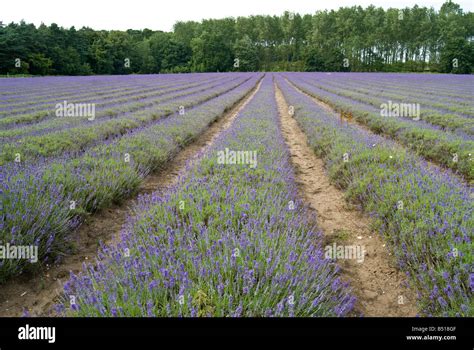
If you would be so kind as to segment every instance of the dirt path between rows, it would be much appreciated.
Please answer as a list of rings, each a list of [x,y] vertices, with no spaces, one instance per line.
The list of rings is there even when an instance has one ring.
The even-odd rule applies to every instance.
[[[387,316],[408,317],[417,315],[415,293],[407,288],[405,283],[406,279],[405,275],[396,268],[394,260],[387,250],[381,236],[370,229],[370,219],[363,213],[354,209],[345,201],[343,192],[332,185],[326,173],[323,161],[316,156],[308,144],[306,136],[299,126],[296,120],[289,115],[288,106],[279,87],[275,86],[277,103],[281,118],[281,128],[290,151],[301,197],[316,211],[318,227],[322,230],[325,236],[325,245],[348,246],[357,246],[365,249],[365,255],[361,263],[354,259],[338,259],[338,263],[341,268],[342,278],[350,283],[357,300],[354,315],[375,316]]]
[[[81,225],[73,235],[73,241],[76,247],[74,253],[65,257],[59,265],[46,267],[37,275],[27,274],[15,278],[0,286],[0,316],[22,316],[27,309],[29,316],[54,316],[53,306],[63,290],[62,285],[69,277],[70,271],[77,273],[82,270],[83,262],[94,262],[101,241],[107,244],[113,244],[118,241],[122,227],[125,223],[128,216],[133,215],[133,209],[139,195],[147,194],[157,191],[164,191],[177,182],[180,176],[184,175],[189,162],[195,162],[214,141],[219,134],[230,126],[239,113],[252,99],[260,87],[262,78],[238,103],[213,123],[194,141],[178,152],[162,170],[146,177],[135,196],[126,200],[121,204],[106,209],[92,216]]]

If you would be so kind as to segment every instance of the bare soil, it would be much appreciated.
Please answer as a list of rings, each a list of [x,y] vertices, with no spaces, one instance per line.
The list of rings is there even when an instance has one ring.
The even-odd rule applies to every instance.
[[[406,287],[406,276],[396,268],[394,259],[389,253],[381,236],[371,230],[371,220],[362,212],[353,208],[350,204],[345,201],[343,192],[331,184],[326,172],[323,161],[316,156],[308,144],[306,136],[299,126],[296,120],[289,115],[288,106],[278,86],[276,86],[276,98],[281,118],[281,127],[291,154],[291,158],[297,178],[300,195],[317,214],[317,226],[324,232],[326,244],[361,246],[365,248],[365,257],[361,263],[354,259],[337,259],[338,263],[341,268],[342,279],[349,282],[357,299],[354,315],[377,316],[410,317],[417,315],[415,293]],[[323,107],[335,113],[328,104]]]
[[[8,316],[15,317],[22,316],[25,310],[32,316],[55,316],[53,308],[63,290],[63,285],[69,277],[71,271],[77,273],[82,270],[82,263],[87,262],[94,262],[101,242],[112,245],[118,241],[121,230],[126,221],[128,216],[133,215],[133,209],[139,195],[151,193],[157,191],[164,191],[175,183],[185,173],[188,161],[193,162],[212,144],[219,134],[230,126],[239,113],[249,102],[260,88],[261,80],[257,85],[236,104],[213,123],[198,138],[178,152],[162,170],[146,177],[135,196],[124,201],[120,204],[101,211],[88,218],[72,235],[72,240],[76,248],[73,253],[64,257],[59,265],[45,266],[40,273],[32,274],[24,274],[12,279],[0,287],[0,316]]]

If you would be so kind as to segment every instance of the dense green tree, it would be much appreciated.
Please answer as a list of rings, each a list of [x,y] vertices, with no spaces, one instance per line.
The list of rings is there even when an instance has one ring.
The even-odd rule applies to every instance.
[[[46,75],[50,74],[52,65],[53,63],[51,59],[44,56],[44,54],[40,53],[33,53],[28,56],[29,68],[29,73],[36,75]]]
[[[198,36],[191,40],[192,58],[192,66],[195,71],[204,71],[219,72],[233,70],[234,59],[233,44],[235,41],[235,20],[228,18],[220,20],[204,20],[201,25]]]
[[[236,71],[256,71],[258,68],[258,60],[259,62],[258,52],[255,44],[249,37],[245,35],[242,39],[237,40],[234,46],[234,51],[235,55],[234,62],[234,67]]]
[[[287,12],[279,16],[255,16],[204,20],[200,22],[177,22],[170,33],[147,29],[120,31],[96,31],[90,28],[62,28],[55,24],[35,26],[24,22],[12,23],[0,29],[0,74],[22,74],[29,73],[37,75],[55,74],[70,75],[224,71],[287,70],[314,71],[427,71],[457,73],[471,73],[474,67],[474,13],[464,13],[460,6],[448,0],[438,11],[433,8],[415,6],[403,9],[353,6],[303,15]]]

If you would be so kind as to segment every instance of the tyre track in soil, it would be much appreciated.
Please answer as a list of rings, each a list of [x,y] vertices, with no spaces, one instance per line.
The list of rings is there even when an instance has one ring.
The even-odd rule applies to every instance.
[[[46,266],[36,275],[26,273],[12,279],[0,287],[0,317],[21,317],[26,309],[31,316],[55,316],[53,306],[62,292],[62,286],[68,279],[71,271],[77,273],[81,271],[83,263],[93,263],[97,254],[101,241],[111,246],[120,239],[120,232],[128,217],[133,215],[133,208],[139,196],[149,194],[158,190],[163,192],[177,183],[178,179],[185,174],[188,166],[197,161],[214,141],[220,133],[228,129],[239,113],[253,98],[260,87],[263,75],[251,90],[237,103],[215,121],[211,123],[207,129],[192,142],[178,151],[162,169],[146,177],[134,197],[125,200],[119,205],[112,206],[97,213],[88,218],[73,234],[72,239],[76,247],[73,253],[64,257],[60,265]]]
[[[300,128],[296,120],[288,114],[288,105],[279,87],[275,83],[275,94],[281,119],[281,129],[291,154],[291,160],[294,167],[300,195],[303,199],[317,214],[317,224],[324,234],[324,245],[349,245],[364,246],[366,255],[360,264],[354,259],[339,259],[338,263],[341,268],[342,279],[349,282],[354,294],[357,299],[353,316],[363,315],[368,316],[412,317],[417,315],[418,311],[416,307],[416,294],[406,287],[406,276],[396,267],[394,259],[388,251],[382,237],[378,233],[371,230],[371,219],[362,212],[353,208],[345,201],[343,192],[331,184],[325,170],[324,162],[316,156],[308,143],[306,135]]]

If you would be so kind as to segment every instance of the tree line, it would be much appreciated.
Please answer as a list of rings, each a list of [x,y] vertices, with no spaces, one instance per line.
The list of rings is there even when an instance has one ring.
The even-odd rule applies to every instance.
[[[403,9],[354,6],[302,15],[286,11],[282,16],[255,16],[204,20],[200,22],[176,22],[172,32],[154,31],[149,29],[120,31],[99,31],[86,27],[80,29],[60,27],[56,24],[35,26],[24,22],[9,24],[0,28],[0,74],[68,75],[199,72],[252,71],[384,71],[399,72],[403,71],[422,72],[471,73],[474,68],[474,19],[472,11],[465,13],[458,4],[448,1],[437,11],[433,8],[415,6]]]

